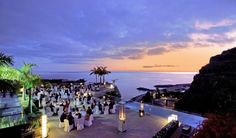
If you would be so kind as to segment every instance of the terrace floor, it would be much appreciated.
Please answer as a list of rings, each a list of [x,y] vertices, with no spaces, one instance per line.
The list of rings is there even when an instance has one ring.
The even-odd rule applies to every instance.
[[[59,128],[58,125],[58,117],[50,117],[49,119],[48,128],[49,126],[49,131],[48,138],[75,138],[79,137],[86,138],[149,138],[151,137],[164,126],[167,124],[167,119],[162,117],[150,115],[147,114],[147,115],[141,118],[138,116],[138,112],[134,111],[135,110],[126,109],[127,116],[126,114],[127,120],[126,122],[127,126],[127,131],[123,133],[118,132],[117,127],[118,129],[118,114],[105,115],[95,116],[95,119],[93,125],[82,130],[78,131],[76,129],[69,132],[68,133],[63,131],[63,128]]]

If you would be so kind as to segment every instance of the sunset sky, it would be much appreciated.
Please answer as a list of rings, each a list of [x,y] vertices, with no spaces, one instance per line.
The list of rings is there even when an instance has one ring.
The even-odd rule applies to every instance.
[[[24,62],[29,63],[37,63],[37,71],[86,71],[95,66],[102,65],[106,66],[113,71],[190,71],[198,71],[201,67],[209,62],[209,58],[214,55],[219,54],[223,51],[236,46],[236,0],[37,0],[0,0],[0,51],[5,53],[14,57],[16,67],[20,67]]]

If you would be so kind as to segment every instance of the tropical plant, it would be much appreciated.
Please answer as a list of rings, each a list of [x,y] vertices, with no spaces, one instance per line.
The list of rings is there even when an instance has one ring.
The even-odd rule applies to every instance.
[[[97,71],[100,81],[100,85],[102,82],[102,78],[103,74],[101,66],[100,66],[98,68],[97,66]]]
[[[35,64],[24,64],[24,66],[19,70],[14,68],[10,66],[0,66],[0,79],[3,80],[18,81],[23,88],[22,96],[22,100],[24,100],[25,94],[25,90],[29,89],[31,90],[29,94],[29,109],[32,114],[32,102],[31,97],[32,89],[38,85],[39,85],[40,81],[40,77],[37,75],[33,75],[31,71],[32,67],[37,65]]]
[[[33,75],[32,72],[32,67],[36,66],[36,64],[24,64],[24,65],[20,70],[21,74],[20,76],[22,84],[24,89],[28,89],[30,90],[29,95],[29,101],[28,108],[30,112],[31,114],[32,112],[32,92],[34,88],[38,85],[40,85],[41,81],[40,76],[36,75]],[[25,93],[25,91],[22,92]],[[24,94],[23,95],[24,97]]]
[[[0,66],[0,79],[3,80],[9,80],[13,81],[16,80],[20,80],[20,71],[12,67],[8,66]]]
[[[104,66],[101,66],[100,68],[102,76],[103,76],[103,84],[105,81],[105,75],[110,74],[108,73],[112,73],[106,69],[108,68]]]
[[[0,53],[0,66],[7,65],[7,66],[12,65],[13,65],[13,57],[12,56],[8,56],[1,52]]]
[[[94,74],[96,78],[96,82],[97,84],[98,71],[98,67],[94,67],[91,71],[90,69],[90,75],[93,75]]]
[[[97,78],[99,75],[100,83],[104,83],[105,81],[105,75],[110,74],[108,73],[112,73],[106,69],[108,68],[104,66],[97,66],[99,67],[94,67],[91,71],[90,75],[95,74],[96,78],[96,84],[97,82]]]
[[[4,66],[0,66],[0,90],[2,90],[4,92],[8,90],[10,90],[15,92],[15,89],[17,89],[19,82],[18,80],[20,79],[20,72],[11,66],[10,66],[2,65]]]
[[[3,90],[4,92],[8,90],[15,91],[13,90],[17,88],[14,86],[17,86],[15,80],[14,82],[14,78],[16,75],[15,69],[11,67],[8,66],[13,65],[13,58],[12,56],[8,56],[1,52],[0,53],[0,90]],[[4,79],[9,77],[10,77],[11,77],[10,81],[9,79]],[[13,84],[15,85],[12,85]]]

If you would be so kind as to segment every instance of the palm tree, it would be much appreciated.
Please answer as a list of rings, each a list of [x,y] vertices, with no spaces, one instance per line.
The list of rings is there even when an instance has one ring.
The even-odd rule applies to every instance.
[[[14,88],[15,89],[16,87],[16,90],[19,84],[19,81],[18,81],[20,77],[18,76],[20,76],[20,72],[16,69],[11,66],[7,66],[3,65],[5,66],[0,66],[0,81],[1,87],[0,85],[1,89],[0,90],[4,90],[5,91],[6,89],[10,89]]]
[[[10,65],[13,65],[13,57],[12,56],[7,56],[7,55],[5,55],[4,53],[0,52],[0,67],[1,67],[1,75],[5,75],[6,78],[6,75],[8,75],[8,78],[10,74],[11,74],[12,72],[10,73],[9,72],[5,72],[6,70],[10,70],[10,69],[7,69],[7,67],[3,67],[3,66],[10,66]],[[15,83],[14,80],[2,79],[0,80],[0,84],[5,84],[1,88],[7,88],[8,89],[8,88],[11,88],[13,86],[10,82]],[[5,72],[5,73],[2,72]],[[7,73],[7,74],[4,74]]]
[[[98,66],[97,69],[97,73],[100,79],[100,85],[102,83],[102,79],[103,73],[102,66]]]
[[[89,71],[91,71],[90,74],[91,75],[93,75],[94,74],[96,78],[96,84],[97,82],[98,73],[98,69],[99,68],[95,67],[91,70]]]
[[[95,67],[91,70],[90,75],[95,74],[96,78],[96,84],[97,82],[97,78],[99,75],[100,83],[104,83],[105,81],[105,75],[110,74],[108,73],[112,73],[106,69],[108,68],[104,66],[97,66],[99,67]]]
[[[0,66],[6,65],[8,65],[6,66],[13,65],[14,61],[13,63],[13,57],[12,56],[8,56],[1,52],[0,53]]]
[[[24,100],[25,96],[25,90],[30,89],[29,96],[29,101],[28,108],[31,114],[32,112],[32,92],[35,87],[40,84],[41,81],[39,76],[37,75],[33,75],[32,72],[32,67],[36,66],[36,64],[27,64],[25,63],[23,67],[20,69],[21,75],[21,82],[23,86],[22,100]]]
[[[99,67],[101,68],[101,70],[103,78],[103,84],[105,81],[105,75],[110,74],[108,73],[112,73],[106,69],[108,68],[104,66]]]
[[[30,74],[28,77],[28,80],[31,87],[29,87],[30,91],[29,94],[28,109],[30,112],[31,114],[32,112],[32,93],[34,90],[36,86],[40,85],[41,81],[40,77],[38,75],[34,75]]]

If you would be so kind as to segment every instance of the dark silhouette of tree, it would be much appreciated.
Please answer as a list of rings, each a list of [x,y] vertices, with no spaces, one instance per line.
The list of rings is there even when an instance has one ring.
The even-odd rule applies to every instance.
[[[198,133],[193,137],[196,138],[234,138],[236,135],[236,119],[234,115],[230,114],[218,115],[212,114],[208,114],[207,117],[208,119],[204,121],[202,125],[198,128]]]
[[[13,57],[11,56],[5,55],[4,53],[0,52],[0,66],[7,65],[7,66],[12,65],[13,65],[14,61],[13,63]]]

